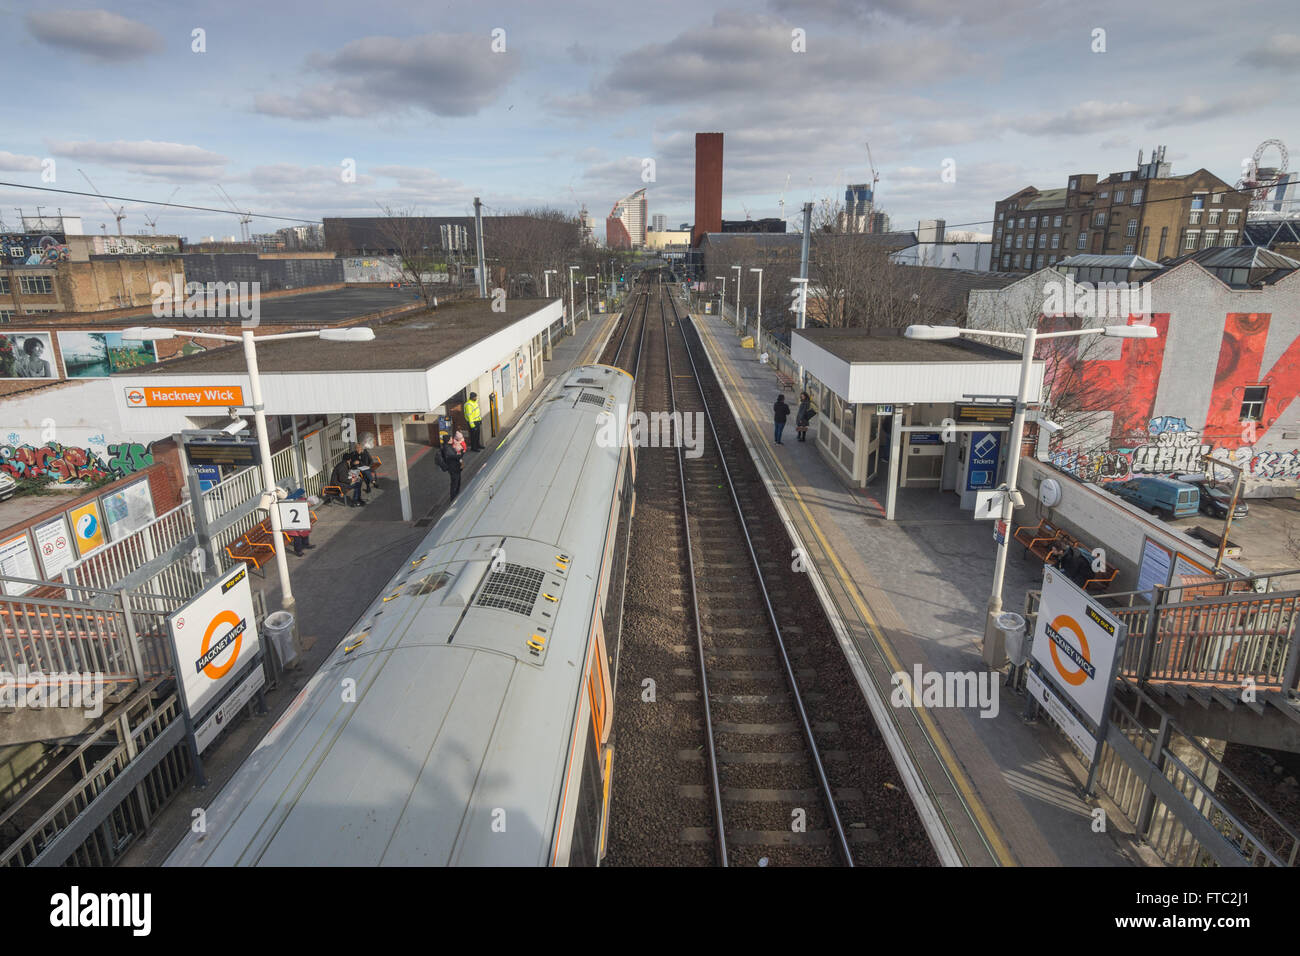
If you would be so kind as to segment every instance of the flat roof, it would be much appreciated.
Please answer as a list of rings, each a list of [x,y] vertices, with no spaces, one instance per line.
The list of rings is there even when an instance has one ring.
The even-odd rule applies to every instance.
[[[303,326],[332,325],[405,305],[414,308],[422,304],[419,294],[412,288],[393,288],[378,284],[369,286],[361,285],[263,297],[259,303],[260,323],[265,326]],[[15,316],[9,325],[27,328],[43,328],[54,318],[60,318],[60,328],[74,328],[66,323],[67,317],[84,318],[87,327],[111,329],[141,325],[141,318],[146,316],[150,325],[164,324],[169,327],[210,327],[216,324],[238,322],[240,317],[225,318],[203,317],[188,318],[184,316],[154,318],[148,305],[106,317],[94,312],[57,312]]]
[[[795,331],[795,335],[801,336],[837,358],[852,364],[894,364],[965,363],[988,360],[1020,363],[1020,357],[1013,353],[965,338],[946,340],[908,339],[897,329],[841,328],[809,328]]]
[[[375,331],[375,340],[364,343],[338,343],[309,338],[259,344],[256,350],[260,373],[292,372],[423,371],[546,306],[552,300],[543,298],[516,298],[504,300],[504,311],[493,311],[491,299],[474,299],[440,304],[436,309],[368,323]],[[149,376],[173,378],[179,375],[245,373],[246,367],[242,346],[232,345],[123,372],[124,377]]]

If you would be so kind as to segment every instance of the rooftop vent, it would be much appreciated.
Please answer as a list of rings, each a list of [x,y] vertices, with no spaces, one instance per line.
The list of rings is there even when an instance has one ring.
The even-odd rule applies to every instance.
[[[585,392],[579,396],[578,401],[602,407],[606,404],[606,397],[603,393]]]
[[[443,569],[426,576],[417,583],[410,592],[414,596],[421,596],[430,594],[444,587],[453,576]]]
[[[544,578],[542,571],[520,565],[505,563],[490,574],[475,603],[479,607],[502,609],[526,616],[531,616]]]

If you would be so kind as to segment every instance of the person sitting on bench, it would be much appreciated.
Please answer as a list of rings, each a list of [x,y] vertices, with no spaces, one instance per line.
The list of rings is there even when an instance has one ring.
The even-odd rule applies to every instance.
[[[361,500],[362,480],[361,482],[360,460],[354,455],[345,455],[336,466],[332,474],[332,483],[341,489],[345,501],[349,490],[353,493],[351,506],[362,506],[366,503]]]

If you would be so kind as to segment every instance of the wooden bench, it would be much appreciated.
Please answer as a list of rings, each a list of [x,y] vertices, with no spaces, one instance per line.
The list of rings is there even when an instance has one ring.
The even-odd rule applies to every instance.
[[[1025,547],[1025,561],[1031,553],[1044,562],[1058,542],[1076,546],[1078,542],[1065,532],[1046,520],[1042,520],[1035,526],[1022,526],[1016,529],[1014,539]]]
[[[260,572],[263,564],[274,556],[273,532],[269,518],[263,520],[235,541],[225,547],[225,552],[231,559],[243,562],[251,566],[254,571]],[[319,518],[316,512],[309,509],[311,523],[313,527]],[[291,540],[288,532],[281,531],[287,545]]]
[[[796,390],[796,384],[794,379],[786,373],[774,368],[779,384],[786,390],[792,392]]]
[[[1014,538],[1025,547],[1025,560],[1031,552],[1040,560],[1045,562],[1058,544],[1078,551],[1080,560],[1087,561],[1090,568],[1093,557],[1091,550],[1076,538],[1046,520],[1042,520],[1035,527],[1023,526],[1015,530]],[[1109,567],[1104,571],[1090,571],[1090,576],[1084,580],[1082,586],[1085,591],[1093,590],[1104,591],[1118,575],[1118,567]]]

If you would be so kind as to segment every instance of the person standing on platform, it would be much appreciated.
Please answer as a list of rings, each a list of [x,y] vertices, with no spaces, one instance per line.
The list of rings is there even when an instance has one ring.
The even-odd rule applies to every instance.
[[[450,479],[450,489],[449,504],[453,502],[460,490],[462,466],[462,455],[458,453],[449,436],[444,436],[442,446],[439,451]]]
[[[784,394],[779,394],[774,406],[774,420],[775,444],[782,445],[781,436],[789,415],[790,409],[784,398]]]
[[[470,433],[470,450],[477,452],[482,450],[481,437],[481,426],[482,416],[476,393],[471,392],[468,401],[463,405],[463,410]]]
[[[805,442],[809,423],[815,414],[810,397],[807,392],[801,392],[800,401],[796,414],[796,429],[799,442]]]

